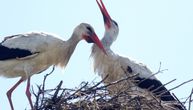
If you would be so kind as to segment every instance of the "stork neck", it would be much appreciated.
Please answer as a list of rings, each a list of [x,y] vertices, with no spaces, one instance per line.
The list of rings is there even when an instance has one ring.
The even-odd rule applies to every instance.
[[[79,36],[77,36],[77,35],[73,33],[71,37],[64,43],[64,47],[60,47],[63,48],[60,50],[64,50],[60,52],[61,54],[61,55],[66,56],[61,58],[63,59],[59,59],[58,63],[59,61],[60,63],[60,65],[63,66],[67,65],[68,62],[76,47],[79,41],[80,41]]]
[[[71,37],[67,42],[68,46],[68,53],[71,55],[75,49],[78,43],[81,39],[79,39],[79,36],[77,34],[73,33]]]
[[[111,44],[112,46],[113,41],[112,37],[110,37],[107,33],[102,39],[101,41],[105,49],[106,48],[110,48]]]
[[[76,46],[81,39],[79,39],[79,36],[77,34],[73,33],[70,38],[69,38],[67,42],[68,42],[70,46],[75,46],[76,48]]]
[[[107,54],[109,55],[114,54],[112,50],[110,48],[111,44],[112,46],[113,41],[110,36],[104,36],[101,41]]]

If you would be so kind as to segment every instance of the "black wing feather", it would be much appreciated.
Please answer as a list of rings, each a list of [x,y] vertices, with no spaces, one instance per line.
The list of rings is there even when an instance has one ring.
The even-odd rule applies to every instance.
[[[134,79],[138,81],[136,82],[140,82],[138,83],[138,87],[145,89],[149,89],[151,91],[156,95],[159,96],[157,95],[162,95],[160,96],[161,100],[166,101],[175,101],[174,97],[170,94],[170,93],[163,85],[159,80],[153,79],[147,79],[138,77]]]
[[[31,52],[31,51],[23,49],[13,48],[6,47],[2,45],[0,45],[0,60],[4,61],[2,60],[8,60],[17,58],[21,58],[29,56],[35,54]]]

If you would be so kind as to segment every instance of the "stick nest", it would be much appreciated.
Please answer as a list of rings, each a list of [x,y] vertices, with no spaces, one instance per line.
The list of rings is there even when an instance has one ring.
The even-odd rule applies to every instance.
[[[130,88],[124,90],[126,91],[119,92],[115,94],[110,94],[110,92],[106,88],[114,85],[119,85],[122,81],[129,80],[131,79],[129,78],[124,78],[106,85],[103,84],[104,79],[101,81],[96,83],[92,82],[93,83],[83,82],[80,85],[80,86],[74,89],[62,88],[63,81],[60,81],[56,88],[52,89],[45,89],[45,85],[46,79],[50,74],[45,75],[45,76],[42,84],[38,86],[38,92],[33,92],[33,93],[36,98],[35,105],[34,103],[34,108],[37,110],[175,110],[172,106],[166,105],[159,100],[160,99],[155,97],[151,94],[141,95],[137,95],[133,97],[129,96]],[[181,105],[184,105],[185,103],[189,103],[189,107],[191,105],[192,101],[192,92],[193,94],[192,90],[191,93],[187,99],[183,102],[181,102],[177,99]],[[192,80],[186,82],[179,85],[175,87],[177,87],[181,86],[181,85],[186,83],[192,81]],[[147,100],[146,96],[147,95],[152,98]]]

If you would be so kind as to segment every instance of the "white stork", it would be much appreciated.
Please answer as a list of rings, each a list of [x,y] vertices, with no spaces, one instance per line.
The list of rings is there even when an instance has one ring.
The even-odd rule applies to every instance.
[[[160,95],[160,99],[163,101],[176,101],[172,95],[170,93],[163,85],[155,76],[152,76],[152,72],[144,65],[140,63],[136,63],[136,62],[128,58],[120,56],[114,53],[110,48],[112,44],[116,39],[118,35],[119,29],[118,24],[112,19],[111,18],[106,9],[102,1],[103,0],[100,0],[101,4],[96,0],[97,3],[103,16],[104,21],[105,31],[104,36],[101,41],[108,56],[107,56],[95,45],[93,45],[92,50],[91,56],[93,57],[94,69],[95,72],[99,74],[102,78],[104,78],[108,75],[107,79],[105,79],[104,83],[109,83],[118,80],[127,76],[131,76],[137,74],[138,74],[138,76],[134,78],[132,84],[141,90],[148,89],[153,92],[153,94],[157,96]],[[109,87],[110,91],[116,91],[114,92],[120,91],[119,89],[115,88],[110,88]],[[178,109],[183,110],[184,110],[183,107],[179,106],[180,105],[175,105]],[[161,94],[164,90],[165,94]],[[123,85],[123,87],[125,86],[129,86],[127,85]],[[122,85],[117,85],[120,86]]]
[[[29,92],[30,84],[30,79],[33,74],[35,74],[39,73],[53,65],[57,65],[62,67],[66,66],[79,41],[83,39],[87,41],[89,43],[95,43],[101,49],[105,52],[101,42],[100,41],[95,33],[93,28],[88,24],[84,23],[82,23],[76,27],[70,39],[66,41],[64,41],[50,34],[40,32],[40,33],[36,32],[21,34],[5,37],[4,42],[3,40],[0,44],[0,75],[10,78],[18,77],[22,78],[7,92],[7,96],[12,110],[14,110],[14,109],[11,98],[12,93],[19,84],[24,81],[27,80],[26,94],[30,104],[31,108],[33,109],[33,108],[30,91]]]

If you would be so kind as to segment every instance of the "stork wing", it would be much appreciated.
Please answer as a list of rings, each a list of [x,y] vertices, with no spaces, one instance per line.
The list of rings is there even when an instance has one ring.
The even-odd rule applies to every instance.
[[[21,60],[24,59],[35,57],[39,53],[41,52],[40,45],[44,44],[44,40],[43,42],[41,39],[43,35],[44,34],[38,33],[31,33],[27,34],[19,34],[5,37],[4,39],[0,44],[0,61],[2,60],[19,59]]]
[[[0,60],[18,59],[20,59],[20,60],[34,57],[40,53],[47,52],[45,51],[50,51],[57,47],[59,44],[63,44],[64,43],[63,40],[60,39],[54,35],[48,34],[49,33],[37,32],[30,32],[32,33],[27,33],[14,35],[6,37],[4,39],[0,44]]]

